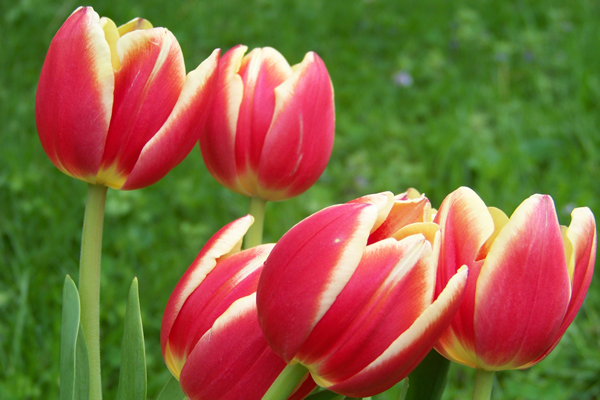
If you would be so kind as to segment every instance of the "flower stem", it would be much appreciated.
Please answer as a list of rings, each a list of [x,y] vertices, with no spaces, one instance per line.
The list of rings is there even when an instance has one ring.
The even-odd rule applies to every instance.
[[[100,279],[102,238],[105,202],[107,190],[107,186],[89,184],[83,226],[80,261],[79,282],[79,289],[81,305],[81,323],[88,352],[90,368],[90,400],[100,400],[102,396],[100,356],[99,321]]]
[[[250,213],[254,218],[254,222],[246,234],[244,244],[244,249],[246,249],[257,246],[262,244],[262,240],[264,220],[265,210],[267,200],[257,197],[252,197],[250,201]]]
[[[488,371],[481,369],[477,369],[476,372],[474,390],[473,396],[473,400],[489,400],[491,397],[493,383],[495,371]]]
[[[287,399],[307,372],[307,368],[300,363],[292,364],[288,364],[279,375],[262,398],[262,400],[276,400]]]

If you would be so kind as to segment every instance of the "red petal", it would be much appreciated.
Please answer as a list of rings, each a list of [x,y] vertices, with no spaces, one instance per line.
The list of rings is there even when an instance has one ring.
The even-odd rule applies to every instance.
[[[239,111],[236,135],[236,146],[235,150],[237,167],[241,182],[249,193],[257,194],[256,177],[261,159],[264,141],[272,121],[275,105],[275,88],[282,83],[292,75],[292,69],[282,55],[274,49],[266,47],[262,49],[255,49],[243,58],[239,72],[244,84],[243,96]]]
[[[480,366],[489,369],[511,369],[516,368],[540,356],[550,345],[556,336],[565,315],[570,295],[570,282],[567,270],[562,235],[552,200],[549,196],[535,195],[526,200],[519,206],[494,242],[479,275],[475,300],[475,348]]]
[[[433,345],[450,323],[461,304],[465,291],[467,279],[467,269],[463,268],[449,281],[447,286],[433,304],[425,310],[409,329],[403,333],[384,351],[382,355],[361,371],[348,379],[330,386],[326,386],[328,390],[354,397],[368,397],[386,390],[407,376],[423,359],[431,349]],[[322,384],[319,379],[315,378],[317,384]]]
[[[293,75],[275,90],[276,96],[276,104],[272,123],[264,143],[258,174],[259,197],[269,200],[281,200],[299,195],[315,183],[326,167],[333,147],[335,119],[332,83],[323,61],[314,53],[310,52],[305,57],[302,63],[295,67]]]
[[[216,267],[211,271],[197,288],[185,301],[169,334],[169,340],[170,350],[175,357],[184,358],[192,351],[198,341],[213,324],[215,320],[219,317],[230,307],[232,303],[240,298],[255,293],[262,266],[273,246],[269,244],[255,247],[235,254],[223,260],[219,260]]]
[[[217,71],[220,50],[217,49],[193,71],[188,74],[176,104],[168,119],[156,134],[144,147],[132,171],[122,189],[134,189],[148,186],[159,180],[186,157],[198,141],[203,129],[214,98],[214,92],[216,87]]]
[[[90,6],[77,9],[60,28],[52,41],[42,69],[36,95],[36,120],[39,136],[43,147],[51,161],[64,173],[94,184],[100,165],[110,121],[113,101],[114,79],[109,46],[104,37],[104,32],[99,23],[99,17]]]
[[[424,237],[415,235],[399,242],[393,239],[388,239],[367,247],[360,264],[355,273],[329,310],[313,330],[310,336],[296,356],[297,360],[310,368],[311,372],[328,381],[339,382],[347,379],[359,372],[380,356],[402,333],[408,329],[426,308],[430,306],[433,295],[435,279],[435,265],[431,257],[431,245]]]
[[[205,127],[200,137],[200,146],[205,164],[212,175],[218,182],[232,190],[244,195],[252,195],[243,188],[239,181],[235,156],[235,142],[238,116],[244,90],[242,79],[238,74],[241,62],[247,47],[239,45],[226,52],[220,60],[218,66],[218,74],[214,102],[207,119]]]
[[[574,247],[574,262],[575,262],[571,296],[566,314],[564,319],[553,343],[541,356],[523,367],[529,367],[544,359],[556,346],[574,319],[582,304],[589,287],[593,274],[595,261],[597,241],[595,219],[590,209],[586,207],[573,210],[572,215],[572,221],[567,231],[567,235]]]
[[[185,67],[180,47],[172,33],[164,28],[155,28],[147,30],[134,31],[121,37],[117,43],[117,48],[121,61],[121,67],[116,73],[113,113],[108,134],[101,172],[98,177],[98,182],[117,188],[121,187],[137,161],[144,146],[160,129],[171,113],[181,92],[185,77]]]
[[[455,351],[463,355],[474,350],[474,330],[473,326],[475,290],[480,269],[483,261],[476,261],[480,249],[494,231],[494,222],[485,204],[471,188],[461,187],[445,198],[437,214],[434,221],[440,225],[441,235],[441,244],[440,255],[436,285],[436,293],[440,293],[450,279],[462,265],[467,265],[469,269],[469,276],[464,301],[451,326],[444,334],[440,340],[440,344],[446,351],[451,352]],[[457,343],[457,338],[460,344],[458,348],[452,349]]]
[[[181,309],[187,299],[203,281],[206,277],[215,267],[219,258],[239,252],[241,247],[241,242],[243,237],[253,222],[253,217],[248,215],[230,223],[217,232],[206,244],[178,283],[170,297],[166,306],[161,327],[161,346],[164,357],[167,342],[169,338],[170,332]]]
[[[257,304],[260,324],[271,347],[287,362],[291,361],[314,327],[333,303],[356,269],[366,245],[367,237],[377,217],[377,208],[366,204],[344,204],[327,208],[307,218],[295,226],[280,239],[267,260],[260,279],[257,294]]]
[[[215,322],[213,327],[202,337],[189,357],[182,371],[180,383],[184,392],[191,400],[210,399],[261,399],[271,385],[286,365],[268,346],[257,323],[255,295],[250,295],[237,301]]]

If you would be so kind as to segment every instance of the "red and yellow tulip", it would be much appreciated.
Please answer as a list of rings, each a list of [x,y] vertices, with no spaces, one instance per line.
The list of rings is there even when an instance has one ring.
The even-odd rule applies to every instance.
[[[345,204],[329,207],[309,217],[292,228],[274,247],[266,262],[258,284],[257,303],[259,323],[270,346],[288,363],[300,363],[308,369],[316,383],[334,392],[353,397],[367,397],[384,391],[408,375],[428,353],[452,320],[460,305],[467,280],[467,268],[456,273],[439,296],[434,298],[436,271],[438,226],[431,222],[431,208],[426,198],[411,191],[395,197],[389,192],[367,196]]]
[[[240,45],[228,51],[219,62],[219,75],[215,102],[200,140],[200,146],[206,166],[210,172],[221,184],[238,193],[267,200],[284,200],[301,194],[315,183],[327,165],[333,146],[335,121],[332,83],[323,61],[313,52],[308,52],[300,64],[290,66],[283,56],[272,48],[256,48],[246,55],[247,47]]]
[[[178,379],[186,396],[191,399],[261,399],[287,364],[269,348],[259,327],[256,312],[255,292],[262,266],[273,245],[264,245],[240,251],[242,238],[252,223],[252,216],[246,216],[231,223],[220,230],[205,246],[177,285],[166,306],[161,329],[161,345],[164,359],[171,373]],[[299,386],[291,399],[301,399],[316,386],[309,376]]]
[[[186,76],[184,62],[179,44],[171,32],[164,28],[153,28],[147,20],[136,19],[118,28],[109,18],[99,16],[91,7],[81,7],[74,11],[53,38],[42,69],[36,96],[36,121],[42,146],[55,166],[68,175],[93,184],[101,184],[118,189],[134,189],[144,187],[156,182],[186,157],[200,137],[212,101],[219,55],[218,49],[196,69]]]
[[[580,308],[592,278],[596,249],[596,232],[594,216],[588,208],[576,208],[572,213],[572,221],[569,227],[560,226],[552,198],[546,195],[534,195],[523,202],[509,219],[500,209],[487,207],[477,194],[468,188],[461,188],[447,196],[435,218],[441,229],[441,246],[438,274],[437,292],[441,291],[446,283],[462,265],[467,265],[470,271],[465,297],[456,317],[435,348],[443,355],[453,361],[472,367],[490,371],[528,368],[545,358],[555,347]]]

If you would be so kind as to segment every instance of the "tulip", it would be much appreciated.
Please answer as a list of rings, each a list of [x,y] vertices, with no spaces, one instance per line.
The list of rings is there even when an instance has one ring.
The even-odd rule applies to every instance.
[[[442,204],[435,218],[441,229],[441,249],[438,274],[438,292],[460,266],[467,265],[470,271],[465,297],[456,317],[435,348],[448,359],[471,367],[489,371],[528,368],[545,358],[555,347],[580,308],[592,278],[596,247],[595,220],[589,208],[573,209],[571,225],[567,228],[559,225],[552,197],[545,195],[533,195],[522,203],[509,219],[500,209],[487,207],[477,194],[468,188],[460,188],[448,196]]]
[[[167,304],[161,329],[161,345],[164,359],[171,373],[178,379],[185,394],[191,399],[260,399],[286,366],[285,362],[269,348],[259,327],[256,312],[255,292],[262,266],[273,245],[264,245],[240,251],[242,238],[252,223],[252,216],[247,216],[231,223],[219,231],[205,246],[177,285]],[[311,379],[306,379],[297,389],[293,399],[301,399],[316,386]]]
[[[99,16],[91,7],[79,7],[66,21],[53,38],[41,72],[36,98],[36,122],[41,143],[48,156],[58,169],[66,174],[92,184],[104,185],[116,189],[137,189],[153,184],[184,159],[198,140],[212,102],[219,54],[218,49],[196,69],[186,76],[182,52],[175,37],[166,28],[153,28],[146,20],[136,19],[118,28],[109,18]]]
[[[215,179],[231,190],[250,197],[258,197],[269,201],[284,200],[301,194],[314,184],[326,167],[332,150],[335,120],[332,82],[322,60],[313,52],[307,53],[302,62],[291,67],[280,53],[269,47],[255,49],[245,56],[246,46],[238,45],[227,52],[219,62],[219,74],[215,102],[200,140],[200,146],[206,166]]]
[[[302,221],[285,234],[272,250],[263,269],[257,290],[257,306],[259,322],[269,346],[290,365],[301,364],[308,369],[317,384],[339,394],[355,397],[367,397],[386,390],[408,375],[428,353],[451,321],[459,307],[467,279],[467,268],[456,273],[439,296],[434,298],[439,229],[430,221],[431,211],[428,199],[411,191],[395,197],[389,192],[367,196],[345,204],[328,207]]]

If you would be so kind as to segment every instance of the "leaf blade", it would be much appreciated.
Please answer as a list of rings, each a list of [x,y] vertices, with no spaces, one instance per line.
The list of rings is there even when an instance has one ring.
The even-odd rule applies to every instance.
[[[124,327],[121,354],[121,369],[119,377],[119,383],[117,395],[117,400],[146,400],[147,384],[145,346],[143,332],[143,326],[141,317],[137,278],[134,278],[129,292]]]

